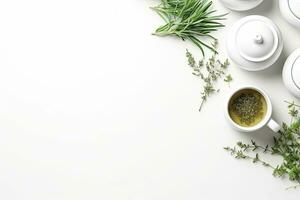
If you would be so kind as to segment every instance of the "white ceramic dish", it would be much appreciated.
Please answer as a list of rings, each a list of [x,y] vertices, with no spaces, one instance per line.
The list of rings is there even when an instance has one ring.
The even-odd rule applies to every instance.
[[[250,10],[256,7],[262,3],[264,1],[262,0],[220,0],[226,7],[232,10],[239,11],[245,11]]]
[[[277,61],[281,54],[283,47],[283,42],[281,33],[277,26],[269,19],[265,17],[256,15],[252,15],[243,18],[236,22],[227,33],[227,40],[226,44],[229,57],[236,63],[238,67],[242,68],[249,71],[257,71],[265,69],[269,67]]]
[[[299,98],[300,98],[300,48],[296,50],[287,58],[287,59],[284,65],[282,76],[283,76],[283,81],[288,90],[295,96]]]
[[[284,18],[291,24],[296,27],[300,29],[300,0],[279,0],[279,2],[280,10]]]

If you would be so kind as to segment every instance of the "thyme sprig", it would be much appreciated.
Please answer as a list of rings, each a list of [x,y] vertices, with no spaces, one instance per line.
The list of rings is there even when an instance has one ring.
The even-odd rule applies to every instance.
[[[263,165],[264,166],[272,168],[274,171],[275,167],[270,164],[262,160],[261,159],[258,153],[256,153],[254,157],[249,155],[250,154],[246,154],[246,150],[234,147],[233,148],[229,147],[224,147],[224,151],[225,150],[231,153],[231,155],[238,159],[245,159],[252,160],[253,163],[259,163]],[[244,145],[248,145],[243,143],[242,143]]]
[[[156,29],[156,31],[152,34],[159,36],[175,35],[183,40],[189,40],[197,46],[201,51],[204,56],[204,46],[212,51],[216,51],[213,47],[200,40],[200,37],[206,37],[212,39],[216,39],[210,34],[213,32],[224,26],[219,21],[226,19],[223,17],[227,14],[215,15],[216,10],[211,10],[212,1],[206,0],[161,0],[161,2],[158,6],[152,7],[165,22],[165,24]]]
[[[224,149],[230,152],[235,158],[240,159],[251,159],[254,163],[258,162],[264,165],[273,169],[273,175],[276,177],[288,177],[292,181],[297,183],[297,184],[287,188],[288,189],[300,187],[300,123],[299,114],[300,106],[293,102],[284,101],[288,104],[288,110],[292,120],[291,121],[290,125],[283,123],[282,125],[282,129],[277,137],[274,137],[274,144],[263,147],[264,146],[257,145],[255,141],[251,140],[251,144],[247,144],[242,142],[237,142],[236,147],[225,147]],[[260,159],[260,153],[267,153],[271,155],[277,155],[283,158],[283,161],[275,167],[268,163]],[[255,157],[251,157],[250,152],[256,152]]]
[[[201,111],[203,105],[207,100],[210,95],[215,92],[219,92],[219,89],[215,89],[215,84],[218,80],[220,78],[224,76],[225,76],[226,72],[227,69],[230,64],[228,58],[224,61],[220,61],[217,57],[217,55],[216,51],[214,51],[214,52],[210,58],[206,61],[207,60],[202,59],[198,62],[197,63],[193,55],[187,50],[186,51],[186,56],[188,60],[188,64],[192,69],[193,70],[192,74],[200,78],[204,84],[203,87],[201,94],[201,102],[200,106],[199,111]],[[212,47],[215,49],[217,48],[217,41],[216,39],[212,45]]]
[[[227,82],[229,87],[230,87],[230,84],[233,80],[232,76],[230,75],[232,74],[229,74],[225,76],[224,82]]]

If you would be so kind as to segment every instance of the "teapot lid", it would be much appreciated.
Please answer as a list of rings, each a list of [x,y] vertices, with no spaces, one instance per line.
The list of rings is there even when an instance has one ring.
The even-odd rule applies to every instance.
[[[261,62],[266,60],[270,58],[274,53],[278,47],[278,35],[272,24],[267,23],[263,21],[257,17],[253,17],[255,18],[250,18],[242,23],[236,33],[236,44],[239,52],[241,56],[247,60],[254,62]]]
[[[285,85],[290,91],[292,93],[296,96],[300,98],[300,49],[297,49],[289,56],[285,63],[283,70],[283,80]]]
[[[282,51],[283,47],[283,42],[280,30],[278,28],[271,20],[265,17],[257,15],[253,15],[242,18],[238,21],[232,26],[228,32],[227,36],[226,45],[229,57],[242,68],[251,71],[257,71],[262,70],[270,66],[276,62],[280,55]]]

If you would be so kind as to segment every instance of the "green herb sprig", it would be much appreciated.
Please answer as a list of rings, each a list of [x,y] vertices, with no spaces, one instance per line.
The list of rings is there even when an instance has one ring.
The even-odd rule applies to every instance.
[[[225,77],[224,82],[228,83],[229,88],[230,86],[230,84],[233,80],[233,78],[231,74],[227,74],[229,75],[225,75],[227,76]]]
[[[229,152],[236,158],[239,159],[252,160],[254,164],[258,162],[272,169],[273,171],[273,175],[277,177],[288,177],[292,181],[297,183],[297,184],[287,188],[287,189],[300,187],[300,122],[299,115],[300,105],[295,104],[295,102],[290,102],[286,101],[288,104],[289,115],[291,116],[291,122],[289,126],[285,123],[282,124],[282,129],[277,137],[274,137],[274,143],[270,146],[268,145],[265,147],[257,145],[252,139],[250,144],[246,144],[242,142],[237,142],[236,147],[225,147],[224,149]],[[260,159],[260,153],[268,153],[272,155],[278,155],[283,158],[283,162],[276,166],[272,166],[272,165]],[[255,157],[251,156],[251,152],[256,152]]]
[[[228,58],[224,61],[220,61],[217,57],[216,51],[214,51],[214,52],[210,58],[206,61],[207,60],[202,59],[198,62],[196,62],[194,57],[187,49],[186,52],[186,56],[188,60],[188,64],[192,69],[193,70],[192,74],[200,78],[204,84],[203,87],[201,94],[201,102],[200,106],[199,111],[201,111],[203,105],[207,100],[210,95],[215,92],[219,92],[219,89],[215,89],[214,85],[220,78],[226,75],[226,71],[228,67],[230,64]],[[217,47],[217,41],[216,39],[212,45],[212,46],[215,50]]]
[[[165,24],[156,29],[156,31],[152,34],[159,36],[175,35],[183,40],[189,40],[197,46],[201,51],[204,56],[204,46],[212,51],[216,51],[213,47],[200,40],[199,37],[206,37],[210,38],[215,39],[210,33],[216,31],[220,28],[225,26],[218,21],[225,20],[224,16],[227,14],[215,15],[216,10],[211,10],[212,1],[204,0],[161,0],[161,3],[157,6],[151,8],[159,14],[165,22]]]

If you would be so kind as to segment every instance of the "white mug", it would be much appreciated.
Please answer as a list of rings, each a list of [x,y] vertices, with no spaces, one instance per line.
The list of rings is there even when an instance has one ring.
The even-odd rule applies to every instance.
[[[255,86],[243,86],[233,90],[228,97],[225,104],[225,111],[226,117],[229,122],[233,127],[239,131],[246,132],[251,132],[256,131],[267,125],[267,126],[275,132],[278,132],[281,128],[281,126],[271,118],[272,112],[272,106],[271,101],[267,94],[261,89]],[[259,123],[254,126],[248,127],[241,126],[232,120],[229,113],[229,104],[232,97],[238,92],[246,89],[251,89],[256,91],[261,94],[264,98],[266,102],[267,106],[267,112],[265,116]]]

